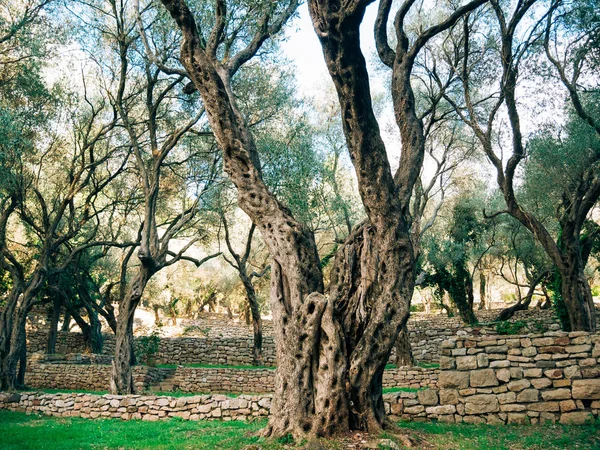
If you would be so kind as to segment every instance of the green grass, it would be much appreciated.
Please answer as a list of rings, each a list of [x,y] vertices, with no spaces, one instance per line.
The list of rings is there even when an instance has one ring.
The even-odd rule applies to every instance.
[[[419,388],[401,387],[391,387],[387,388],[382,388],[383,394],[391,393],[404,392],[413,392],[413,393],[418,391],[422,389]]]
[[[536,450],[562,450],[567,449],[590,450],[600,450],[600,422],[596,421],[594,424],[582,426],[549,425],[533,426],[501,425],[477,425],[405,422],[400,425],[410,437],[410,430],[417,433],[436,449],[484,450],[515,450],[519,449]]]
[[[275,370],[275,367],[271,366],[263,366],[233,365],[221,365],[199,364],[160,364],[155,366],[158,368],[169,368],[174,369],[179,367],[192,368],[199,368],[222,369],[228,369],[251,370],[260,370],[264,369],[269,370]]]
[[[51,450],[150,449],[154,450],[183,449],[211,449],[240,450],[250,445],[258,445],[261,450],[278,450],[293,448],[284,441],[266,441],[253,434],[265,425],[264,420],[251,423],[239,422],[188,422],[174,419],[166,421],[153,422],[113,420],[109,419],[99,420],[48,417],[5,411],[0,411],[0,447],[4,450]],[[417,440],[417,448],[445,450],[557,450],[568,449],[591,450],[600,448],[600,423],[583,426],[498,426],[421,423],[400,423],[401,431]],[[330,441],[324,443],[326,448],[341,449],[340,444]]]

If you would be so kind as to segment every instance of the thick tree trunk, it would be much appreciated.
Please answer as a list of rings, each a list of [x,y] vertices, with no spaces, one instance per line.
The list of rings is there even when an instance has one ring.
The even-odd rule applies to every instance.
[[[347,377],[342,331],[340,325],[335,319],[333,303],[320,293],[315,292],[305,297],[301,303],[293,299],[298,293],[277,262],[273,261],[271,279],[271,303],[273,312],[277,362],[275,390],[268,427],[265,431],[266,435],[282,436],[289,433],[296,437],[311,435],[325,436],[348,431],[348,417],[349,405],[345,389]]]
[[[67,309],[64,314],[63,325],[62,323],[61,331],[64,332],[69,332],[70,330],[70,323],[72,318],[70,313]]]
[[[389,426],[383,406],[382,389],[383,372],[402,327],[406,325],[414,283],[414,267],[412,256],[410,234],[405,230],[387,228],[381,232],[368,222],[357,227],[338,251],[331,276],[330,296],[341,319],[345,340],[344,346],[349,366],[348,376],[350,413],[350,428],[376,433]]]
[[[250,278],[244,273],[240,272],[240,277],[245,288],[249,309],[252,317],[253,333],[253,365],[259,366],[263,364],[262,345],[263,338],[262,331],[262,323],[259,306],[254,287]]]
[[[26,367],[26,327],[27,315],[28,309],[21,307],[18,311],[15,318],[11,332],[9,352],[2,363],[2,383],[9,390],[15,390],[24,388],[24,375]]]
[[[564,269],[559,271],[562,281],[562,287],[561,294],[569,315],[571,330],[584,331],[596,331],[596,314],[590,287],[585,276],[584,271],[579,257],[575,257],[566,261]]]
[[[0,390],[5,390],[9,388],[9,380],[8,373],[6,370],[6,363],[8,355],[10,351],[11,341],[11,335],[13,328],[16,307],[18,303],[18,299],[21,294],[20,286],[14,285],[7,299],[5,307],[1,314],[0,333]]]
[[[48,354],[54,354],[56,349],[56,343],[58,332],[58,324],[60,317],[62,305],[62,300],[58,294],[53,297],[53,302],[50,321],[50,325],[48,333],[47,345],[46,352]]]
[[[131,283],[125,297],[120,304],[117,326],[115,353],[112,364],[112,368],[110,382],[110,391],[114,394],[134,394],[134,387],[132,373],[132,366],[135,362],[133,328],[133,322],[135,310],[141,299],[145,288],[149,280],[155,272],[142,265],[141,265],[135,277]]]
[[[411,344],[409,338],[409,334],[408,330],[405,326],[400,333],[396,342],[395,349],[395,363],[396,367],[413,366],[415,365],[415,360],[413,356]]]

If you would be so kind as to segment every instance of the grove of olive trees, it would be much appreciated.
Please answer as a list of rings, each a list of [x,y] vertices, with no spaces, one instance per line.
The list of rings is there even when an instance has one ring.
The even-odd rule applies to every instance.
[[[277,367],[269,420],[261,435],[299,439],[336,436],[355,431],[376,433],[397,428],[386,415],[382,389],[384,372],[395,348],[397,365],[414,365],[407,323],[411,312],[437,310],[470,326],[478,324],[477,311],[497,307],[500,322],[528,308],[554,309],[564,331],[596,332],[595,292],[600,232],[597,204],[600,197],[600,20],[597,0],[344,1],[146,0],[9,0],[0,7],[0,390],[25,388],[28,322],[37,307],[49,310],[46,353],[56,353],[60,323],[67,332],[74,321],[91,353],[103,352],[103,331],[116,337],[108,389],[113,394],[136,394],[134,328],[141,309],[151,310],[158,325],[166,315],[173,327],[208,310],[244,317],[252,327],[254,366],[263,365],[264,317],[272,320]],[[316,95],[309,95],[294,64],[299,49],[289,44],[298,33],[318,46],[320,52],[310,56],[323,71]]]

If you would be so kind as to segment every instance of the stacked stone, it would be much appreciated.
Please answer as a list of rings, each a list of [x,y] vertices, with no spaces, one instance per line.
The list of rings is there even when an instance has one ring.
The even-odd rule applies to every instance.
[[[28,365],[25,380],[26,385],[34,388],[55,389],[86,390],[96,391],[108,389],[111,370],[111,365],[88,364],[46,363],[37,363],[31,360]],[[167,369],[141,366],[135,366],[133,370],[134,387],[138,391],[143,391],[158,383],[171,373],[171,369]]]
[[[543,334],[514,337],[459,337],[443,342],[438,383],[439,390],[425,390],[413,395],[405,394],[395,402],[390,410],[391,414],[410,420],[436,420],[452,422],[485,423],[534,423],[559,421],[566,424],[584,423],[598,416],[600,409],[600,335],[581,332],[547,332]]]
[[[218,368],[188,368],[185,367],[177,369],[174,375],[171,379],[174,387],[184,392],[247,393],[257,393],[272,392],[274,388],[275,370],[263,369],[240,369]]]
[[[42,414],[61,417],[77,417],[93,419],[100,418],[115,418],[125,420],[134,420],[155,421],[177,417],[186,420],[208,420],[215,419],[224,421],[253,419],[268,416],[271,402],[271,395],[243,395],[233,398],[222,395],[203,395],[184,397],[126,395],[128,396],[79,394],[48,394],[32,392],[24,394],[0,393],[0,409]]]
[[[438,368],[404,367],[403,368],[391,369],[385,370],[383,376],[383,387],[400,387],[416,389],[431,388],[437,388],[437,382],[440,371]]]

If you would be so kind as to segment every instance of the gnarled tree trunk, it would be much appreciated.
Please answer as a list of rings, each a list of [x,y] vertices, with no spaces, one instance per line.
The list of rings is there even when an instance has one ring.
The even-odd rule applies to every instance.
[[[563,233],[562,239],[563,264],[558,267],[558,271],[561,277],[562,283],[561,295],[569,314],[569,318],[571,330],[583,330],[596,331],[596,312],[590,287],[584,272],[585,264],[580,243],[579,236],[574,237],[570,239]]]
[[[134,386],[132,372],[132,367],[135,363],[133,328],[133,323],[135,311],[142,297],[145,287],[152,276],[155,272],[142,264],[139,268],[138,272],[128,288],[125,298],[121,301],[119,309],[119,315],[117,321],[117,331],[115,337],[115,353],[112,364],[110,383],[110,389],[112,393],[127,394],[134,394]]]

